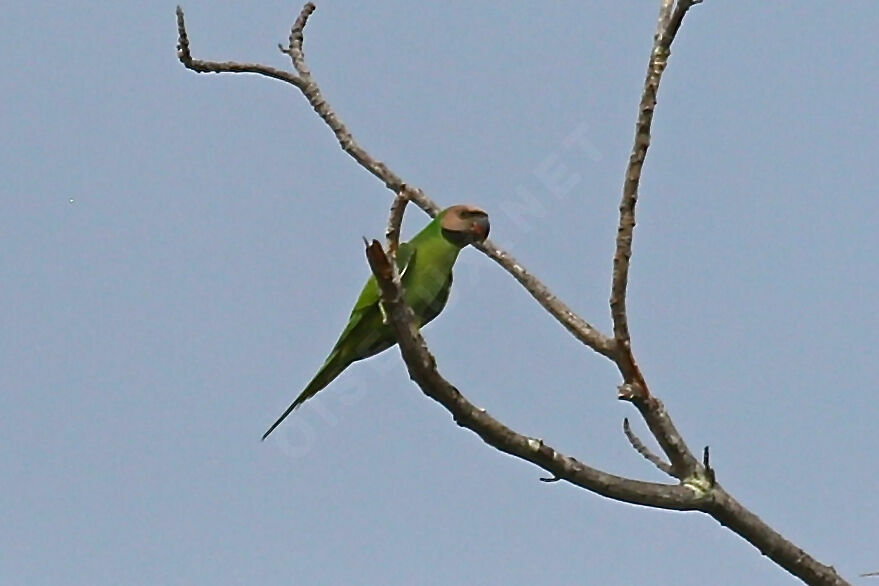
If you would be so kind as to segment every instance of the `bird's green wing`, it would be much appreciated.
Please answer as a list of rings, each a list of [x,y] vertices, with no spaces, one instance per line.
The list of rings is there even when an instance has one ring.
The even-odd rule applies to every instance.
[[[380,291],[373,275],[362,290],[350,315],[348,322],[322,367],[307,386],[263,435],[263,440],[299,405],[325,387],[353,362],[381,352],[394,344],[395,339],[390,326],[385,323],[379,307]],[[415,248],[406,243],[400,245],[397,255],[397,263],[401,273],[405,272],[414,259]]]
[[[362,322],[368,322],[369,329],[374,329],[375,321],[373,313],[380,313],[379,303],[381,292],[373,274],[368,280],[361,292],[352,310],[345,328],[339,337],[334,349],[341,348],[350,335],[354,333]],[[404,243],[399,246],[396,258],[398,267],[401,273],[405,273],[408,267],[413,263],[415,255],[415,248],[408,243]],[[370,347],[356,354],[365,354],[365,357],[379,351],[369,353]],[[386,349],[387,345],[381,344],[376,347],[384,346],[380,349]],[[361,326],[360,330],[365,329]]]

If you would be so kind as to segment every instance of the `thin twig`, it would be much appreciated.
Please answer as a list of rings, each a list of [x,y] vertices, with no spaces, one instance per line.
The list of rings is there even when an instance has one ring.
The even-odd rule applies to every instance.
[[[271,67],[259,64],[232,62],[221,62],[207,61],[192,59],[189,42],[185,27],[184,14],[181,7],[177,6],[176,11],[178,34],[178,43],[177,48],[178,58],[185,67],[199,73],[253,73],[276,79],[293,85],[303,91],[305,86],[301,79],[291,73]]]
[[[402,287],[401,276],[396,257],[399,246],[399,239],[401,231],[401,226],[408,200],[406,185],[402,185],[400,190],[395,196],[390,207],[388,223],[386,231],[386,236],[387,254],[391,271],[391,277],[394,284],[401,290],[400,293],[402,296]]]
[[[632,446],[637,452],[661,471],[673,477],[675,476],[671,465],[667,463],[657,456],[651,451],[646,446],[637,436],[631,428],[627,417],[623,419],[623,430],[626,437]]]
[[[311,14],[315,11],[316,7],[314,3],[309,2],[304,5],[292,27],[288,42],[289,42],[288,50],[281,50],[289,55],[294,67],[301,78],[307,82],[311,80],[311,75],[306,63],[303,46],[304,38],[304,29]]]
[[[399,239],[401,231],[401,226],[406,206],[409,200],[405,184],[397,193],[391,204],[388,223],[386,231],[387,249],[393,261],[399,245]]]
[[[658,397],[652,395],[644,397],[642,386],[624,384],[619,387],[618,398],[632,403],[638,410],[655,439],[671,462],[674,476],[683,481],[701,475],[702,471],[697,460],[690,450],[668,414],[662,402]]]

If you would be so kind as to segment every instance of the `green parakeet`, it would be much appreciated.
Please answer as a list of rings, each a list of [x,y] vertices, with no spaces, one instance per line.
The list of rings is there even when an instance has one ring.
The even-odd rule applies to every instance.
[[[420,328],[438,315],[446,304],[452,283],[452,269],[461,249],[471,243],[484,241],[488,235],[490,226],[487,214],[481,209],[467,205],[455,205],[442,211],[420,232],[408,242],[400,245],[396,256],[406,301],[413,311]],[[395,345],[396,341],[392,326],[388,323],[380,304],[380,291],[374,276],[371,276],[362,290],[351,313],[347,324],[323,365],[311,381],[294,401],[263,435],[263,440],[299,405],[325,387],[353,362],[372,356]]]

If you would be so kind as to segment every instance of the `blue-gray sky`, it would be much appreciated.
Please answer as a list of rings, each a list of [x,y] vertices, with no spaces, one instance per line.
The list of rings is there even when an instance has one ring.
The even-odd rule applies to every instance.
[[[176,62],[173,2],[8,2],[3,5],[0,131],[0,320],[0,582],[7,584],[790,584],[793,579],[709,517],[649,510],[616,503],[563,484],[540,484],[541,471],[486,446],[410,383],[396,349],[356,366],[296,413],[264,444],[258,437],[312,376],[335,340],[367,271],[360,236],[381,236],[391,194],[347,157],[296,90],[260,77],[195,75]],[[630,318],[635,349],[649,381],[694,449],[710,443],[719,479],[738,499],[803,548],[848,576],[879,568],[877,491],[879,309],[876,98],[879,94],[879,4],[865,0],[839,4],[707,0],[688,15],[664,79],[641,193],[630,288]],[[321,1],[305,35],[308,60],[327,97],[365,147],[440,203],[473,202],[492,213],[492,235],[587,319],[608,330],[607,297],[618,200],[655,20],[657,2],[477,3],[343,2]],[[618,377],[611,365],[577,343],[496,265],[472,249],[461,257],[450,307],[425,333],[443,372],[472,400],[515,428],[610,472],[661,482],[663,478],[626,445],[620,422],[634,411],[614,398]],[[277,49],[301,6],[290,2],[223,3],[189,0],[184,3],[195,56],[288,65]],[[426,216],[413,207],[406,216],[407,234],[426,223]]]

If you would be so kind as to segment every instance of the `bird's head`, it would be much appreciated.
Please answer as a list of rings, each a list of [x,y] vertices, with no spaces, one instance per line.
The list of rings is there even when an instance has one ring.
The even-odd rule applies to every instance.
[[[441,212],[442,216],[440,222],[443,236],[449,241],[462,248],[467,245],[476,242],[483,242],[489,234],[490,225],[487,213],[481,209],[470,205],[454,205]]]

